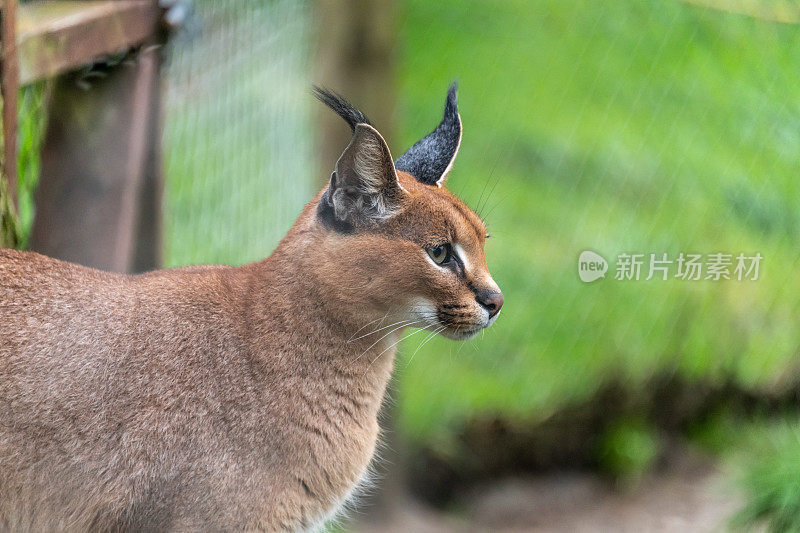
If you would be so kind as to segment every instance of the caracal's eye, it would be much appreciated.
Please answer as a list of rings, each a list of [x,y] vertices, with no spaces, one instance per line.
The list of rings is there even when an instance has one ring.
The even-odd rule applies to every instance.
[[[427,247],[426,251],[433,261],[438,265],[442,265],[452,260],[452,249],[449,243],[447,243],[436,247],[428,248]]]

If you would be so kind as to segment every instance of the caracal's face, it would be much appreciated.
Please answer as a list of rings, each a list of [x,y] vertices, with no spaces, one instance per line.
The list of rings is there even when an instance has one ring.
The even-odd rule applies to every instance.
[[[456,157],[462,138],[462,122],[457,110],[457,86],[454,82],[448,89],[442,121],[432,132],[416,143],[395,161],[384,139],[362,113],[337,94],[317,88],[316,96],[349,123],[353,133],[350,143],[338,160],[328,188],[321,195],[316,213],[319,222],[330,230],[332,253],[337,256],[334,275],[351,290],[356,289],[368,315],[385,312],[397,325],[424,328],[458,341],[471,337],[495,321],[503,303],[502,293],[488,271],[484,253],[486,227],[478,216],[443,187]]]
[[[394,248],[398,253],[394,254],[394,266],[387,271],[383,283],[387,296],[400,302],[409,320],[417,320],[413,325],[437,332],[451,339],[460,340],[467,339],[493,324],[499,314],[503,301],[502,293],[489,272],[484,252],[485,240],[488,236],[485,223],[460,200],[443,187],[423,184],[403,172],[398,172],[399,181],[407,193],[400,212],[385,222],[379,231],[381,243],[374,243],[377,248]]]

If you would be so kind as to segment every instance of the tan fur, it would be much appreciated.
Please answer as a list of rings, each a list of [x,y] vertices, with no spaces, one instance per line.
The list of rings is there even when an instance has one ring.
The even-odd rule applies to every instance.
[[[398,173],[404,193],[400,211],[377,230],[343,234],[321,225],[315,213],[321,194],[308,205],[270,258],[242,267],[210,266],[175,269],[134,276],[109,274],[25,252],[0,249],[0,529],[18,531],[72,530],[295,530],[315,528],[334,513],[362,478],[374,452],[378,433],[377,415],[393,365],[394,347],[403,329],[375,329],[446,308],[451,326],[442,333],[458,339],[471,333],[483,315],[468,284],[496,287],[489,276],[483,254],[484,226],[475,215],[445,189],[420,184],[407,174]],[[468,253],[471,270],[462,281],[429,263],[422,246],[446,238],[459,242]]]

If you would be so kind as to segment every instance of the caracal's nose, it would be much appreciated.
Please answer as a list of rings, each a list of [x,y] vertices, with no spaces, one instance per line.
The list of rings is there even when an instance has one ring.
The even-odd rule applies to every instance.
[[[480,305],[488,311],[490,319],[498,314],[504,302],[504,297],[500,291],[492,290],[494,291],[485,291],[477,295],[476,298]]]

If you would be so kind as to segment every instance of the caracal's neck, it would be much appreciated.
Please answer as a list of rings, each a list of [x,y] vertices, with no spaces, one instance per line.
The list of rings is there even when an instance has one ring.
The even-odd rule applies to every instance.
[[[375,303],[374,296],[365,293],[364,286],[346,281],[336,260],[342,253],[341,246],[327,246],[330,233],[316,226],[308,205],[298,220],[270,257],[260,262],[241,267],[248,277],[246,298],[254,332],[259,336],[277,340],[282,347],[293,347],[296,365],[332,369],[338,372],[362,378],[376,387],[384,388],[390,376],[397,344],[403,332],[402,322]],[[273,342],[265,342],[264,347],[270,346]]]

